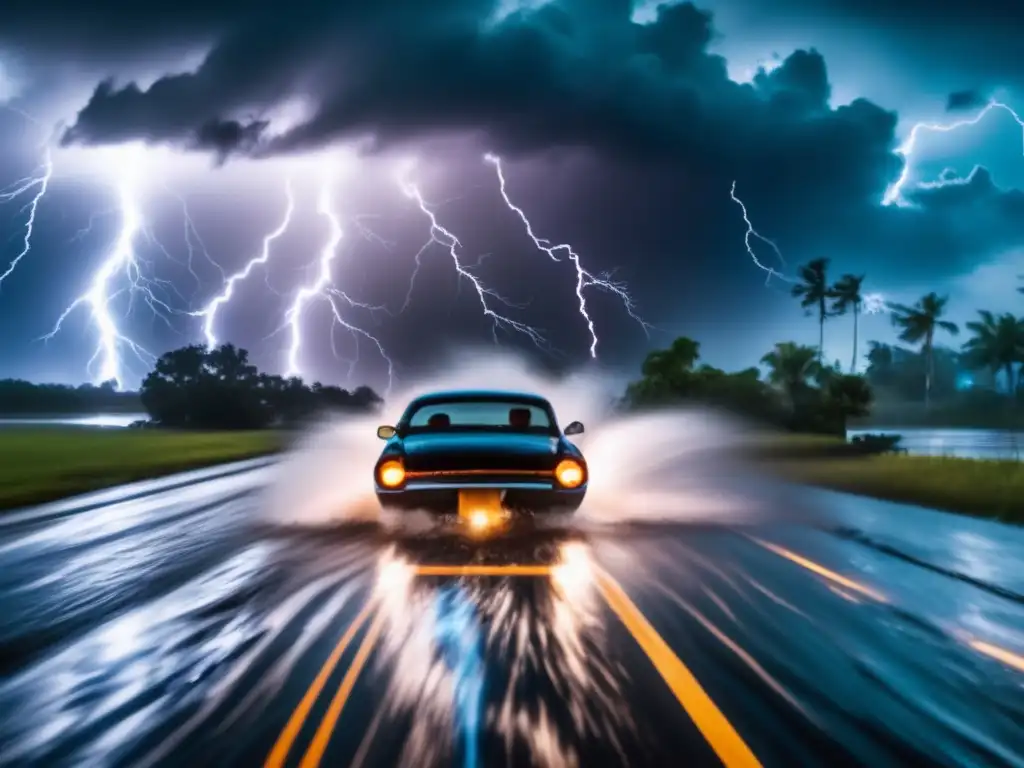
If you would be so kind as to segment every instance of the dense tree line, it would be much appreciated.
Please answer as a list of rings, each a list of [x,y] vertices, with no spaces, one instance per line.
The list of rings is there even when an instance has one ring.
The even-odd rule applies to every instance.
[[[627,387],[623,405],[630,408],[661,407],[695,402],[720,407],[761,422],[795,431],[845,435],[847,419],[868,414],[873,393],[864,377],[845,373],[820,363],[818,349],[789,342],[777,344],[762,360],[769,373],[763,380],[757,367],[731,373],[704,364],[698,365],[700,344],[682,336],[667,349],[654,351],[647,356],[641,369],[642,377]]]
[[[1004,427],[1024,409],[1024,318],[979,309],[977,320],[964,324],[970,335],[958,350],[943,346],[936,339],[960,335],[960,326],[945,319],[948,298],[930,292],[912,305],[889,303],[886,307],[904,345],[869,342],[866,373],[857,376],[859,316],[864,311],[863,276],[845,274],[833,283],[828,276],[829,259],[816,259],[801,267],[791,293],[818,325],[818,345],[813,347],[791,342],[780,343],[760,360],[768,376],[753,367],[733,374],[699,363],[699,343],[687,338],[677,339],[668,349],[651,352],[642,365],[641,378],[628,387],[624,401],[629,407],[648,407],[690,402],[710,403],[749,417],[799,431],[843,433],[849,420],[869,416],[874,404],[888,404],[890,414],[900,419],[899,408],[919,404],[927,414],[962,425],[996,422]],[[826,322],[842,315],[852,315],[853,353],[847,374],[839,362],[827,366],[823,359]]]
[[[970,335],[958,350],[939,345],[939,338],[959,336],[961,328],[945,318],[949,298],[932,292],[922,297],[912,305],[889,303],[886,307],[903,343],[910,347],[869,342],[867,376],[881,398],[923,403],[926,409],[935,401],[961,398],[965,389],[975,390],[967,397],[978,402],[995,402],[1001,399],[1004,405],[1024,402],[1024,383],[1021,372],[1024,367],[1024,318],[1008,312],[999,315],[987,310],[978,310],[978,319],[964,324]],[[851,313],[853,320],[853,355],[850,372],[855,372],[858,354],[858,317],[864,306],[862,287],[864,276],[844,275],[832,284],[828,276],[829,259],[816,259],[802,267],[792,293],[819,325],[818,360],[822,355],[826,320]]]
[[[114,381],[97,386],[88,383],[77,386],[54,384],[36,384],[23,380],[7,379],[0,381],[0,414],[14,416],[33,416],[66,415],[105,412],[127,413],[140,411],[142,408],[138,393],[117,391]]]
[[[310,386],[297,377],[288,378],[262,373],[249,362],[247,350],[227,344],[211,349],[197,344],[171,351],[161,356],[142,383],[141,400],[153,423],[161,427],[216,429],[256,429],[297,424],[328,411],[347,411],[364,412],[376,409],[383,401],[370,387],[361,386],[350,392],[342,388],[315,383]]]

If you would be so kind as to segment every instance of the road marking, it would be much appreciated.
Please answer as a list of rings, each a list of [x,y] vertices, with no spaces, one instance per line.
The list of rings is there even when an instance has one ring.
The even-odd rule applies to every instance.
[[[290,750],[312,707],[351,642],[369,618],[376,606],[371,602],[366,605],[348,628],[324,664],[285,726],[264,764],[265,768],[280,768],[284,765]]]
[[[330,741],[335,727],[354,685],[366,663],[373,648],[380,636],[385,622],[385,614],[378,613],[366,634],[329,707],[300,764],[300,768],[317,768]]]
[[[840,575],[810,560],[769,542],[750,536],[751,541],[789,560],[838,584],[868,596],[880,602],[887,602],[885,596],[874,590]],[[1024,672],[1024,657],[1001,647],[980,640],[966,639],[967,645],[976,651],[995,659],[1019,671]]]
[[[750,540],[776,554],[835,583],[883,603],[887,602],[886,597],[875,590],[851,579],[828,569],[804,557],[784,548],[766,541],[750,536]]]
[[[597,570],[597,584],[606,601],[637,642],[718,757],[727,768],[760,768],[760,762],[693,675],[647,620],[614,578],[604,570]]]
[[[973,640],[968,643],[972,648],[981,653],[996,659],[1009,666],[1014,668],[1019,671],[1024,672],[1024,657],[1002,648],[979,640]]]
[[[418,565],[413,567],[416,575],[421,576],[535,576],[539,577],[552,575],[553,567],[540,565],[504,565],[500,566],[476,565],[453,566],[449,565]]]

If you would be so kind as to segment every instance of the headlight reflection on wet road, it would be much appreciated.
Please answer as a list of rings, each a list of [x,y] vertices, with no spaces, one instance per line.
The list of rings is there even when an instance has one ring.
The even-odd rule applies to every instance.
[[[382,556],[378,571],[376,594],[386,621],[380,665],[392,668],[385,706],[389,719],[415,713],[401,762],[432,763],[454,752],[462,754],[465,767],[479,765],[479,742],[484,727],[491,727],[505,743],[507,751],[525,750],[534,764],[573,764],[572,748],[560,739],[556,721],[570,720],[576,732],[618,742],[615,731],[630,724],[622,710],[618,677],[602,652],[603,634],[589,553],[583,544],[566,544],[554,565],[415,566],[389,552]],[[538,707],[530,691],[540,678],[556,689],[555,704]],[[499,681],[489,698],[484,689],[485,659],[497,659]],[[553,705],[564,708],[564,712],[548,711]]]

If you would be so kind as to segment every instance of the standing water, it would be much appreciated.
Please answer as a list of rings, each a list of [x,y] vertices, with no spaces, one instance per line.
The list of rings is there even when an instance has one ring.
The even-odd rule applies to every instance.
[[[1008,430],[952,428],[873,428],[867,429],[848,430],[847,438],[867,434],[897,434],[902,436],[899,446],[912,455],[945,456],[964,458],[994,460],[1021,460],[1024,456],[1024,432]]]

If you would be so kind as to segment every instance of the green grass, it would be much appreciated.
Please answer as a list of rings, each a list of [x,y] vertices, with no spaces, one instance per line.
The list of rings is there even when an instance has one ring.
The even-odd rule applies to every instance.
[[[271,431],[237,432],[185,432],[146,430],[46,427],[12,427],[0,429],[0,509],[8,509],[53,500],[88,491],[192,469],[269,454],[280,450],[282,443],[280,435]]]
[[[794,459],[786,457],[776,463],[785,477],[807,484],[888,500],[926,506],[969,515],[992,518],[1019,524],[1024,523],[1024,462],[884,454],[872,456],[829,457]]]

